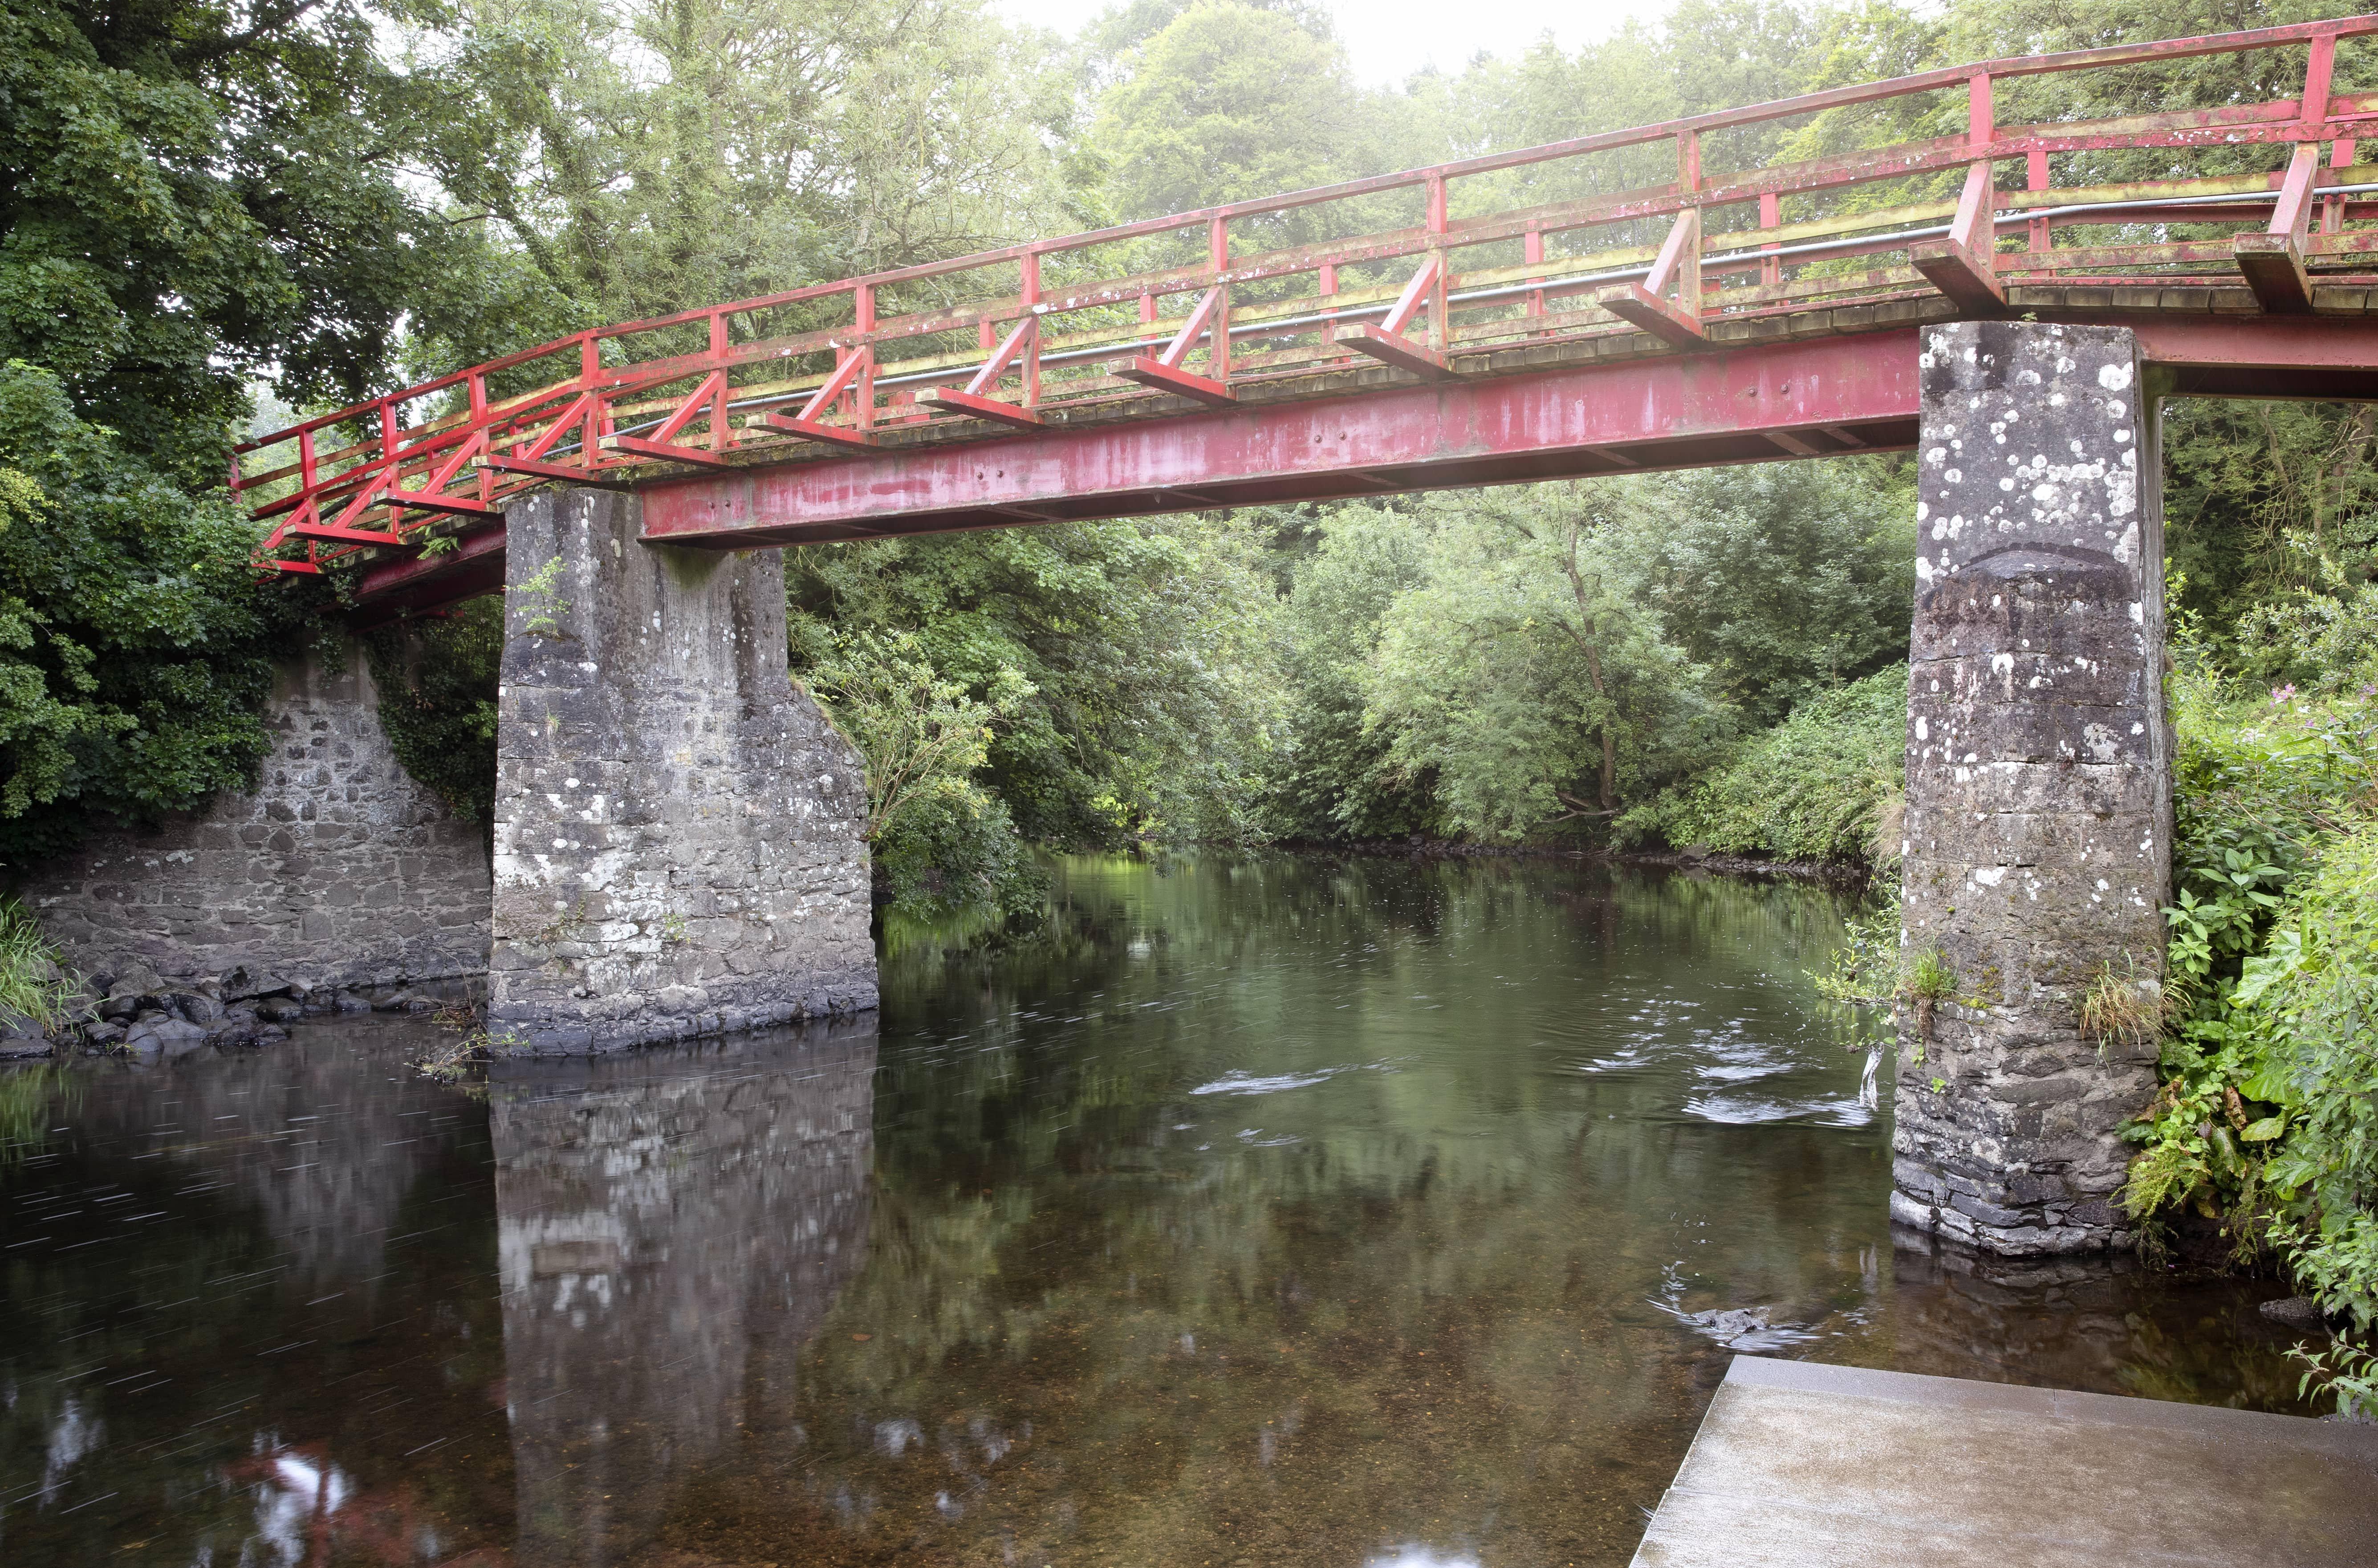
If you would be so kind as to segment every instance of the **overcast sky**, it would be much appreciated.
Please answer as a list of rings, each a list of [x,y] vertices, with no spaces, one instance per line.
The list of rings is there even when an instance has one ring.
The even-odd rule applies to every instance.
[[[1474,9],[1439,0],[1327,0],[1359,79],[1369,85],[1393,85],[1431,64],[1453,72],[1478,53],[1514,55],[1548,30],[1567,48],[1603,36],[1630,17],[1650,20],[1667,9],[1668,0],[1487,0]],[[998,8],[1012,18],[1073,34],[1085,21],[1106,9],[1110,0],[993,0]]]

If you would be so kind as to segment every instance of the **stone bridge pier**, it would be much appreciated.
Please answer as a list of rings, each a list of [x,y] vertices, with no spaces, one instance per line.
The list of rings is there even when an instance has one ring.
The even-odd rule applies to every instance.
[[[488,1023],[544,1052],[586,1052],[871,1009],[876,1003],[862,760],[812,699],[789,682],[781,552],[698,552],[641,544],[641,502],[635,495],[548,486],[508,507],[506,640],[499,697]]]
[[[2166,712],[2162,536],[2156,406],[2130,329],[1969,321],[1927,330],[1922,350],[1918,585],[1912,636],[1904,832],[1903,959],[1931,962],[1937,995],[1901,1001],[1892,1207],[1894,1219],[1992,1252],[2035,1255],[2102,1250],[2129,1239],[2117,1199],[2130,1152],[2116,1128],[2145,1105],[2154,1086],[2155,1043],[2086,1038],[2077,1014],[2093,984],[2121,986],[2149,1006],[2160,999],[2172,825],[2171,736]]]

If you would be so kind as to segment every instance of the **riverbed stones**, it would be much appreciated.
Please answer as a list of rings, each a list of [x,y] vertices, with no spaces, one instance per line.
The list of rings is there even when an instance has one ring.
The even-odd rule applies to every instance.
[[[1912,636],[1904,879],[1904,990],[1899,1029],[1892,1216],[1902,1222],[1994,1253],[2034,1254],[2100,1251],[2129,1239],[2117,1199],[2130,1151],[2116,1130],[2154,1091],[2155,1032],[2101,1041],[2083,1034],[2080,1003],[2093,987],[2116,987],[2149,1017],[2160,1004],[2171,834],[2171,746],[2164,697],[2163,549],[2156,415],[2130,330],[2024,322],[1964,322],[1927,329],[1921,357],[1917,592]]]
[[[493,949],[489,964],[489,1024],[542,1052],[586,1052],[871,1010],[876,1003],[862,760],[814,700],[787,677],[784,584],[780,552],[703,553],[643,545],[639,498],[610,491],[547,487],[508,507],[507,622],[498,710]]]

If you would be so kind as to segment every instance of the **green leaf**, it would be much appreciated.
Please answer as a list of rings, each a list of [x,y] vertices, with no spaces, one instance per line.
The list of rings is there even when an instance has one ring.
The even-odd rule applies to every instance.
[[[2275,1116],[2262,1119],[2251,1123],[2240,1135],[2246,1142],[2264,1143],[2276,1140],[2285,1134],[2286,1118]]]

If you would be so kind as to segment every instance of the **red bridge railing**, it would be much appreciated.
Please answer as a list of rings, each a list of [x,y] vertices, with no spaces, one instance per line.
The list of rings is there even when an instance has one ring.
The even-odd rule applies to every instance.
[[[1278,383],[1380,362],[1426,378],[1461,375],[1459,356],[1537,342],[1607,339],[1612,353],[1694,351],[1716,326],[1938,292],[1970,315],[2004,312],[2010,288],[2246,285],[2264,312],[2309,311],[2314,283],[2377,285],[2378,230],[2346,226],[2378,213],[2378,168],[2355,162],[2357,129],[2378,119],[2378,96],[2330,90],[2337,44],[2378,32],[2373,15],[2259,30],[1975,64],[1065,236],[582,332],[318,417],[235,449],[231,485],[270,526],[255,557],[262,571],[314,574],[341,560],[437,554],[499,521],[506,495],[550,480],[608,483],[1228,405]],[[1996,89],[2030,77],[2303,46],[2301,90],[2282,100],[2000,126]],[[1964,92],[1964,132],[1757,167],[1711,168],[1743,133],[1847,108]],[[2152,148],[2233,166],[2190,172],[2170,157],[2157,178],[2086,182],[2107,155]],[[1503,207],[1515,171],[1556,198]],[[2280,167],[2233,172],[2259,144]],[[2023,188],[1999,188],[1999,165],[2020,164]]]

